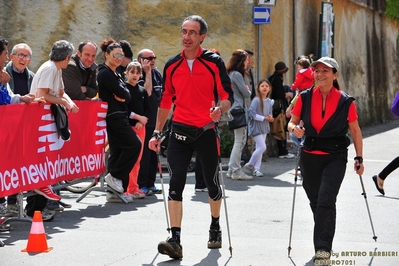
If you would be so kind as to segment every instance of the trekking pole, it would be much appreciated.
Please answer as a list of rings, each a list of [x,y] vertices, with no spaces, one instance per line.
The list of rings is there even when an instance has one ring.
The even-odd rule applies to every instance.
[[[296,188],[298,176],[298,170],[300,159],[300,149],[301,139],[298,139],[299,143],[297,150],[297,160],[295,169],[294,184],[294,191],[293,196],[292,209],[290,227],[289,245],[288,248],[288,257],[290,256],[291,246],[292,233],[293,225],[294,212],[295,204],[296,192]],[[299,126],[301,128],[303,127],[303,123],[304,122],[300,121]]]
[[[220,137],[218,129],[218,123],[216,123],[216,125],[215,129],[217,138],[216,137],[217,144],[217,148],[219,164],[219,175],[221,180],[222,188],[222,194],[224,205],[226,219],[227,231],[228,235],[229,247],[230,254],[232,257],[232,250],[231,241],[229,224],[227,207],[225,191],[225,186],[223,177],[222,166],[221,154]]]
[[[363,193],[362,194],[364,197],[367,209],[370,222],[373,234],[373,239],[374,239],[376,243],[377,241],[377,236],[375,234],[374,228],[370,212],[368,203],[367,198],[366,192],[364,186],[363,179],[362,181],[362,177],[363,176],[359,175],[360,180]],[[358,167],[360,167],[359,165]]]
[[[160,153],[158,150],[157,155],[158,170],[161,182],[162,191],[164,206],[166,219],[167,225],[167,230],[169,234],[171,229],[170,227],[168,213],[167,204],[165,195],[164,182],[163,183],[162,169],[160,157]],[[159,139],[157,137],[157,143]]]

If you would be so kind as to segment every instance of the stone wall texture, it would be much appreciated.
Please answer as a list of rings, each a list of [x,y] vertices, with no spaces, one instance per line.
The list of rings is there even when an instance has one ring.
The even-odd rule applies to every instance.
[[[271,24],[253,25],[253,7],[258,5],[258,0],[129,0],[125,1],[113,0],[0,0],[0,20],[3,25],[1,35],[10,41],[10,50],[15,43],[27,42],[33,50],[33,56],[29,68],[34,71],[47,59],[51,46],[55,40],[64,39],[70,41],[77,47],[80,41],[89,39],[98,43],[104,38],[111,37],[117,40],[126,39],[131,43],[135,54],[142,48],[151,48],[157,55],[157,66],[162,70],[166,60],[181,50],[179,29],[183,19],[188,15],[195,14],[201,15],[208,22],[209,32],[203,44],[204,48],[217,48],[226,62],[236,48],[250,49],[255,52],[254,65],[257,79],[266,77],[272,73],[276,62],[284,61],[290,69],[285,78],[285,83],[291,84],[295,76],[294,60],[299,55],[312,53],[317,55],[318,47],[319,17],[322,0],[276,0],[276,5],[271,7]],[[341,67],[339,81],[341,88],[356,98],[361,125],[376,124],[393,118],[388,109],[398,89],[399,78],[398,63],[399,56],[398,41],[398,23],[382,15],[385,1],[333,0],[335,18],[334,55]],[[103,58],[99,52],[97,62],[102,64]]]

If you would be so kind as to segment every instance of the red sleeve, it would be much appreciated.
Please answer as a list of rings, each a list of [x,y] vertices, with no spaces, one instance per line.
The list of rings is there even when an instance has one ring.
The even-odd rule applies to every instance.
[[[348,117],[348,123],[350,123],[356,121],[358,118],[356,107],[354,103],[355,102],[352,102],[349,108]]]
[[[298,95],[298,96],[293,109],[292,112],[295,116],[301,117],[302,103],[302,99],[301,95]]]

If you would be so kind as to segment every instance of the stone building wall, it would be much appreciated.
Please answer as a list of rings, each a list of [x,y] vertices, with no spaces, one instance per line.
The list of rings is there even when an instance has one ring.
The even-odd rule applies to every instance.
[[[276,6],[271,6],[271,24],[258,26],[252,23],[253,9],[259,0],[204,0],[200,1],[188,0],[53,0],[0,0],[0,21],[3,26],[0,34],[10,40],[10,49],[15,43],[26,42],[33,48],[33,57],[29,67],[34,71],[47,59],[53,42],[60,39],[70,40],[77,48],[80,41],[89,39],[98,43],[107,36],[117,40],[126,39],[131,43],[135,54],[142,48],[151,48],[157,55],[157,66],[162,70],[167,59],[181,50],[179,30],[183,18],[191,14],[199,14],[205,18],[209,26],[209,32],[203,44],[204,48],[217,48],[226,62],[236,48],[250,49],[255,52],[255,72],[258,79],[272,74],[275,62],[284,61],[290,69],[285,78],[285,84],[291,84],[295,76],[294,59],[301,54],[318,53],[318,39],[319,17],[321,7],[321,0],[276,0]],[[335,19],[335,56],[341,67],[339,81],[343,90],[356,97],[361,125],[375,124],[393,118],[389,112],[389,106],[398,90],[399,72],[397,63],[399,58],[398,39],[398,23],[383,16],[384,1],[354,0],[333,0]],[[103,63],[102,57],[99,53],[97,63]]]

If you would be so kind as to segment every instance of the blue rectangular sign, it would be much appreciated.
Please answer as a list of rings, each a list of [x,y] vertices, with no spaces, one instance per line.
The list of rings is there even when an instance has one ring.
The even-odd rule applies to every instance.
[[[256,24],[270,24],[270,7],[254,7],[254,18],[253,23]]]

